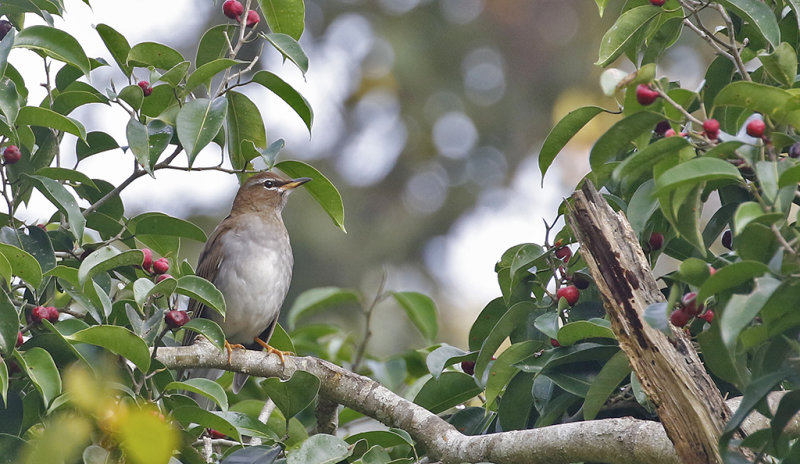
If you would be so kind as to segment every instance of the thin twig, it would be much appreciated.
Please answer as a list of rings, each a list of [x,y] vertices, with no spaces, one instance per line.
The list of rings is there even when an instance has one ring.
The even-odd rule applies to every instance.
[[[703,122],[695,117],[679,104],[670,98],[665,91],[658,86],[655,86],[655,91],[668,103],[674,107],[678,110],[689,120],[697,125],[702,126]]]
[[[776,225],[772,224],[770,227],[774,233],[779,243],[788,253],[792,255],[796,255],[797,253],[789,244],[782,235]]]
[[[386,296],[384,292],[387,276],[386,272],[384,270],[375,297],[369,307],[365,311],[365,316],[366,316],[364,337],[358,347],[357,354],[351,369],[353,372],[357,372],[363,359],[368,342],[372,335],[371,326],[371,318],[378,303],[383,300]]]

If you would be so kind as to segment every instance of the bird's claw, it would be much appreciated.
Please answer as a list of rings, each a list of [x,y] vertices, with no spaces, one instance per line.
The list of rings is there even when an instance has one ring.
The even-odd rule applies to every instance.
[[[259,338],[257,337],[253,340],[264,348],[265,348],[268,353],[275,354],[280,358],[281,364],[283,366],[285,366],[285,355],[293,355],[294,353],[287,351],[282,351],[272,347],[268,344]]]
[[[226,340],[224,345],[228,353],[228,363],[230,366],[231,362],[232,354],[233,349],[246,349],[246,347],[241,344],[232,344]]]

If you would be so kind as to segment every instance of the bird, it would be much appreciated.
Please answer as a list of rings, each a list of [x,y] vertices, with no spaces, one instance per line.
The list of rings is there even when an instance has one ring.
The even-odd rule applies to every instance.
[[[285,352],[273,348],[267,344],[273,332],[292,279],[293,255],[288,232],[281,216],[290,193],[312,179],[305,177],[288,179],[270,171],[263,171],[248,178],[240,187],[233,201],[230,214],[219,223],[207,240],[198,260],[196,274],[212,282],[223,295],[226,303],[225,317],[194,299],[189,302],[188,311],[191,316],[207,318],[219,324],[226,338],[225,343],[230,362],[232,350],[236,348],[258,349],[263,348],[278,355],[283,364]],[[224,371],[207,369],[189,370],[188,377],[218,378]],[[236,373],[234,377],[233,390],[237,394],[247,379],[247,374]],[[191,344],[196,336],[188,331],[183,340],[184,345]]]

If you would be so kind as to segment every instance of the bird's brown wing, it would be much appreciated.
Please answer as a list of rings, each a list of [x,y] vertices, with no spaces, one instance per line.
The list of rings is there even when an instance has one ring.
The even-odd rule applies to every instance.
[[[222,235],[227,228],[225,225],[229,221],[223,221],[213,232],[207,241],[200,255],[197,268],[195,274],[213,283],[216,277],[222,261],[222,248],[219,242]],[[191,299],[188,306],[188,310],[192,318],[206,317],[207,307],[197,300]],[[188,345],[192,343],[196,334],[188,330],[184,336],[183,344]]]

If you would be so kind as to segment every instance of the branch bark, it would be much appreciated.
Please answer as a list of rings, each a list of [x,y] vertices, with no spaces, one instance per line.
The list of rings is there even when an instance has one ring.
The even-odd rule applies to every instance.
[[[496,464],[554,464],[587,461],[617,464],[632,464],[645,462],[649,464],[674,464],[679,462],[673,447],[660,423],[629,418],[606,419],[557,425],[535,429],[478,436],[464,436],[443,419],[423,408],[401,397],[374,381],[317,358],[287,356],[283,365],[277,357],[258,351],[234,350],[229,365],[227,353],[219,351],[200,336],[194,345],[182,347],[163,347],[158,349],[156,359],[169,369],[196,368],[215,368],[247,373],[254,376],[288,379],[298,370],[309,372],[320,379],[320,396],[331,402],[338,403],[376,419],[388,426],[402,428],[425,448],[430,456],[447,464],[467,462],[492,462]],[[750,427],[761,428],[768,425],[768,419],[753,415]],[[786,429],[797,433],[800,429],[800,419],[796,418]]]
[[[723,463],[717,445],[723,428],[731,414],[715,384],[706,371],[689,338],[682,330],[670,325],[671,333],[667,335],[649,326],[642,318],[645,308],[651,304],[664,301],[638,240],[624,215],[616,213],[588,180],[572,197],[573,201],[568,216],[571,228],[580,242],[582,255],[604,299],[606,310],[621,348],[626,354],[644,390],[655,405],[660,419],[681,460],[686,463]]]

